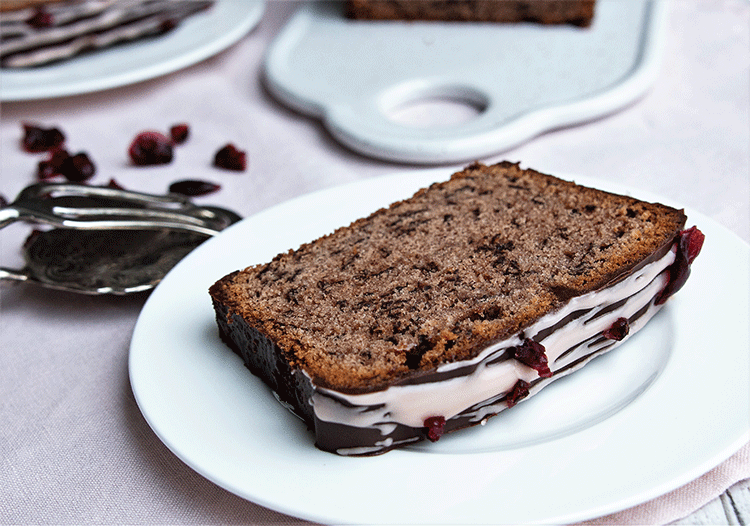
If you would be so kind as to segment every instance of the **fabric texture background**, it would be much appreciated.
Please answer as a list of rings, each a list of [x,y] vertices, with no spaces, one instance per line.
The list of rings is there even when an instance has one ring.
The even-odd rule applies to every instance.
[[[147,293],[126,297],[96,297],[49,291],[27,285],[4,286],[0,290],[0,503],[1,524],[300,524],[304,522],[241,499],[205,479],[178,460],[151,430],[138,409],[128,379],[128,349],[133,328]],[[262,86],[262,62],[269,43],[297,8],[295,2],[269,2],[261,23],[238,44],[212,58],[165,77],[99,93],[28,102],[3,103],[0,118],[0,194],[10,199],[33,180],[39,157],[20,151],[22,121],[63,128],[71,151],[87,151],[99,170],[91,183],[104,185],[112,178],[127,188],[162,194],[176,179],[202,179],[222,184],[221,191],[200,201],[227,207],[246,217],[282,201],[322,188],[420,167],[392,164],[361,156],[338,144],[317,121],[295,113],[273,99]],[[745,0],[677,0],[670,4],[668,43],[659,78],[647,95],[629,107],[604,119],[544,134],[509,151],[481,160],[488,163],[506,159],[546,172],[600,178],[669,197],[709,216],[746,241],[750,241],[750,100],[750,3]],[[750,477],[750,446],[745,446],[728,460],[696,480],[660,498],[587,524],[664,524],[690,514],[737,481]],[[161,167],[139,168],[129,165],[126,152],[132,138],[143,129],[165,130],[180,121],[191,125],[191,138],[176,150],[175,162]],[[20,247],[30,230],[26,225],[11,225],[0,234],[0,264],[9,268],[22,265]],[[210,166],[213,153],[229,141],[246,150],[250,167],[243,173],[220,171]]]

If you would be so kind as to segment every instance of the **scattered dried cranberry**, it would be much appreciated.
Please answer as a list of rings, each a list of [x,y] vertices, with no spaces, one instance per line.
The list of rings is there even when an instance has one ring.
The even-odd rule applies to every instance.
[[[430,417],[424,420],[424,425],[427,429],[427,437],[430,441],[435,442],[443,435],[446,423],[445,417],[441,416],[433,416],[435,417]]]
[[[627,318],[621,317],[616,320],[613,323],[608,329],[603,332],[603,336],[608,339],[620,341],[624,339],[628,335],[630,328]]]
[[[228,144],[215,153],[214,164],[215,166],[229,170],[238,171],[244,171],[246,168],[246,153],[237,149],[233,144]]]
[[[161,32],[164,33],[168,32],[176,28],[179,22],[173,18],[169,18],[162,21],[159,26]]]
[[[169,187],[169,192],[176,193],[187,196],[200,196],[212,193],[220,189],[220,185],[204,181],[196,180],[182,180],[171,184]]]
[[[527,337],[520,346],[512,348],[513,356],[522,363],[536,370],[541,378],[551,377],[553,373],[549,370],[545,347]]]
[[[57,148],[49,152],[48,157],[38,163],[38,174],[39,179],[46,180],[61,175],[71,182],[79,182],[86,181],[94,176],[96,170],[93,163],[86,153],[82,152],[71,156],[68,151],[63,148]]]
[[[24,135],[22,141],[22,147],[26,152],[33,153],[37,153],[47,151],[61,146],[65,140],[64,134],[58,128],[42,128],[33,124],[23,123]]]
[[[187,124],[178,124],[170,127],[170,135],[172,140],[174,144],[183,144],[187,139],[189,135],[189,128]]]
[[[141,166],[151,165],[166,164],[170,163],[173,158],[173,150],[172,141],[161,133],[154,131],[146,131],[138,134],[132,142],[128,150],[129,155],[134,164]]]
[[[93,163],[86,153],[80,152],[63,160],[62,164],[60,167],[60,172],[68,181],[75,182],[81,182],[89,180],[94,176],[96,169]]]
[[[37,238],[39,235],[43,233],[43,231],[39,229],[33,229],[26,239],[25,240],[23,244],[23,249],[30,247]]]
[[[657,296],[655,303],[658,305],[665,303],[668,298],[681,289],[689,277],[690,271],[690,266],[701,251],[705,238],[704,234],[694,226],[689,229],[681,231],[677,243],[676,259],[669,268],[669,273],[667,285]]]
[[[40,180],[46,180],[61,175],[61,168],[66,159],[70,157],[69,152],[63,148],[54,148],[56,149],[50,150],[46,159],[39,161],[37,175]]]
[[[50,179],[59,175],[59,170],[53,168],[49,161],[43,161],[38,162],[37,176],[39,180],[46,180]]]
[[[54,18],[52,14],[48,12],[45,8],[40,6],[36,10],[33,16],[29,18],[26,22],[28,25],[34,28],[39,29],[50,27],[54,25]]]
[[[523,380],[519,379],[508,394],[506,400],[508,408],[512,407],[518,403],[522,399],[528,396],[529,392],[529,383]]]
[[[125,188],[113,178],[111,178],[108,183],[107,186],[109,188],[124,190]]]

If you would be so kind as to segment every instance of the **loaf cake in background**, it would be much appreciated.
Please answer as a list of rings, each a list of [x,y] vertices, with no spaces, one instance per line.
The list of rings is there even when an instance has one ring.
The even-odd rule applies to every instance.
[[[586,27],[590,25],[594,16],[595,0],[347,0],[345,6],[347,17],[355,19],[382,20],[410,20],[492,22],[508,23],[531,22],[543,24],[571,24]]]
[[[444,433],[477,424],[537,392],[540,388],[622,342],[642,327],[672,294],[683,285],[704,238],[695,227],[683,231],[686,218],[681,210],[592,189],[505,162],[490,166],[475,163],[451,177],[319,239],[275,257],[272,261],[231,273],[209,288],[221,337],[314,432],[318,448],[344,455],[372,455],[422,439],[436,440]]]
[[[4,68],[28,68],[58,62],[88,52],[123,43],[161,35],[175,28],[185,19],[211,7],[213,0],[8,0],[2,0],[0,22],[0,65]]]

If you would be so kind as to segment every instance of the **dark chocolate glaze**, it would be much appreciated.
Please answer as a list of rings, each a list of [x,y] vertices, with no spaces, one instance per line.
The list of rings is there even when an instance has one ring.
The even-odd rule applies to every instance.
[[[251,372],[265,381],[277,395],[281,401],[294,408],[294,412],[312,427],[314,420],[313,410],[309,402],[313,392],[312,385],[306,376],[300,370],[294,369],[283,359],[283,351],[264,335],[254,328],[248,325],[241,317],[235,314],[228,318],[227,309],[224,305],[214,302],[220,337],[231,349],[241,357]],[[229,324],[242,329],[235,331],[229,331]]]
[[[534,341],[540,342],[553,333],[562,327],[588,313],[594,309],[581,309],[576,311],[575,311],[565,317],[555,324],[547,328],[540,331],[531,337]]]

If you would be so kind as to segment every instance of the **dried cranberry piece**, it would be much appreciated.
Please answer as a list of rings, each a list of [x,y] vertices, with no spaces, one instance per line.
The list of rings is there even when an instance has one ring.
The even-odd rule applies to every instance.
[[[49,161],[42,160],[38,162],[37,176],[39,180],[47,180],[59,175],[59,170],[55,169],[54,168]]]
[[[528,338],[526,338],[520,346],[511,348],[514,358],[537,371],[540,377],[544,378],[551,377],[552,373],[548,366],[548,360],[546,356],[546,349],[540,344]]]
[[[47,11],[44,7],[38,7],[35,12],[34,15],[25,22],[30,26],[37,29],[41,29],[53,26],[54,24],[54,18],[52,14]]]
[[[82,152],[71,156],[68,151],[63,148],[57,148],[49,152],[48,157],[38,163],[38,174],[39,179],[45,180],[61,175],[71,182],[80,182],[85,181],[94,176],[96,170],[93,163],[86,153]]]
[[[44,232],[43,231],[39,229],[33,229],[23,243],[23,248],[25,249],[31,246],[38,237],[40,235]]]
[[[114,179],[112,178],[108,181],[107,187],[109,188],[118,189],[122,190],[126,188]]]
[[[176,28],[179,23],[176,19],[172,18],[162,20],[159,26],[161,32],[164,33],[168,32]]]
[[[23,123],[24,135],[22,141],[22,147],[26,152],[33,153],[37,153],[47,151],[61,146],[65,140],[64,134],[58,128],[44,128],[31,124]]]
[[[687,280],[690,274],[690,266],[701,251],[705,238],[704,234],[694,226],[680,232],[677,245],[676,259],[669,268],[668,282],[662,291],[657,295],[655,303],[658,305],[665,303],[667,299],[680,290]]]
[[[170,163],[173,158],[173,148],[172,141],[164,135],[155,131],[145,131],[138,134],[132,142],[128,150],[129,155],[134,164],[141,166],[151,165],[166,164]]]
[[[628,320],[624,317],[620,317],[612,323],[612,324],[608,329],[603,332],[603,336],[608,339],[620,341],[624,339],[628,335],[630,328]]]
[[[692,264],[695,259],[699,254],[705,241],[705,235],[695,226],[681,232],[681,243],[685,242],[686,248],[685,248],[687,259],[687,263]]]
[[[506,397],[506,401],[508,408],[510,408],[517,404],[521,400],[529,395],[529,383],[523,380],[519,379],[514,385],[513,387]]]
[[[237,149],[234,145],[230,143],[221,148],[215,155],[214,162],[215,166],[229,170],[238,171],[244,171],[246,168],[246,153]]]
[[[62,167],[64,163],[70,156],[67,150],[63,148],[56,148],[49,151],[47,158],[38,163],[38,168],[37,175],[40,180],[46,180],[61,175]]]
[[[92,178],[96,171],[95,166],[87,154],[83,152],[65,158],[60,167],[60,172],[68,181],[75,182],[81,182],[86,181]]]
[[[198,180],[182,180],[171,184],[169,187],[169,191],[175,193],[187,196],[200,196],[209,194],[215,192],[221,188],[219,184]]]
[[[170,135],[172,140],[174,144],[183,144],[187,139],[189,135],[189,128],[187,124],[178,124],[170,127]]]
[[[446,423],[446,419],[442,416],[433,416],[428,418],[424,420],[424,425],[427,429],[427,437],[430,441],[435,442],[443,435]]]

